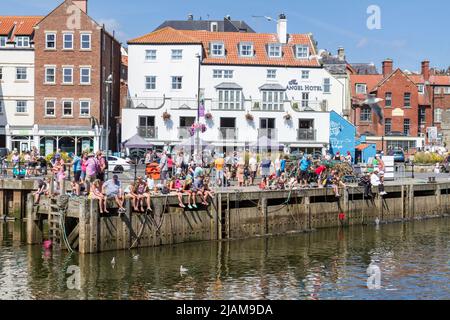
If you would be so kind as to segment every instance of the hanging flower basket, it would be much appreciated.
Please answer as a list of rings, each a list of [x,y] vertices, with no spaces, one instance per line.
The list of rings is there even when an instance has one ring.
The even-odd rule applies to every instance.
[[[213,118],[213,117],[212,113],[209,113],[209,112],[205,114],[205,119],[210,120],[214,119]]]
[[[245,116],[246,120],[249,121],[253,121],[254,119],[253,115],[249,113],[248,112]]]
[[[163,113],[162,117],[165,122],[170,120],[171,118],[170,112],[169,114],[167,111]]]
[[[205,124],[204,124],[194,123],[189,130],[190,135],[193,136],[194,136],[196,132],[200,132],[203,133],[207,131],[207,128]]]
[[[284,120],[286,121],[288,121],[292,120],[292,116],[288,113],[284,115]]]
[[[292,106],[293,110],[298,111],[299,111],[299,104],[296,102],[294,102]]]

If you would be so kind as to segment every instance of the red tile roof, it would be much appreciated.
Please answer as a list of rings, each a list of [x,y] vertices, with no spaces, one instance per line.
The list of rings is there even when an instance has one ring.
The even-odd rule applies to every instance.
[[[273,43],[279,43],[277,34],[252,33],[226,32],[211,32],[202,30],[198,31],[186,30],[177,30],[167,27],[129,41],[128,44],[202,44],[206,55],[202,63],[207,64],[244,65],[299,66],[317,67],[321,66],[318,60],[314,55],[317,54],[311,40],[311,36],[306,34],[290,34],[287,45],[282,46],[282,58],[270,58],[267,53],[267,45]],[[226,57],[212,57],[209,53],[209,44],[216,41],[225,43]],[[239,42],[252,42],[255,53],[253,57],[243,57],[239,56]],[[297,59],[294,53],[295,45],[306,45],[309,47],[311,59]]]
[[[352,96],[359,98],[365,98],[366,95],[362,94],[356,94],[356,84],[366,84],[367,86],[367,93],[368,93],[372,92],[375,87],[384,79],[383,75],[379,74],[375,75],[352,75],[350,76],[352,89]]]
[[[430,83],[434,85],[437,85],[450,86],[450,76],[440,75],[436,75],[434,76],[430,76]]]
[[[42,20],[43,16],[0,16],[0,35],[8,35],[12,32],[10,39],[13,40],[15,36],[20,35],[31,36],[34,30],[34,26],[41,20]]]

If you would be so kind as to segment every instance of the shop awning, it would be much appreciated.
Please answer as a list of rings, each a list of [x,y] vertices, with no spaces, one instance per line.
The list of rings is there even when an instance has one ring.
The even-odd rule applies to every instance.
[[[369,147],[369,144],[361,144],[357,146],[356,145],[356,150],[361,151],[362,151]]]
[[[148,142],[143,138],[140,136],[136,134],[136,135],[124,142],[124,144],[125,148],[132,149],[145,149],[153,147],[153,144]]]
[[[294,148],[305,148],[303,147],[312,148],[323,148],[327,146],[327,144],[316,144],[318,143],[310,144],[305,143],[303,144],[290,144],[289,147]]]

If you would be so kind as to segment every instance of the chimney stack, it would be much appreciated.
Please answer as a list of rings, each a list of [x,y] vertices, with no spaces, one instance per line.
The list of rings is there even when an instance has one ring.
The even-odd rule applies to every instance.
[[[383,76],[386,77],[390,74],[392,73],[393,69],[393,60],[391,59],[386,59],[382,64],[382,68]]]
[[[88,5],[87,4],[88,0],[72,0],[73,3],[78,7],[85,13],[87,14]]]
[[[345,49],[343,47],[339,47],[338,50],[338,57],[340,61],[345,61],[346,56],[345,55]]]
[[[428,81],[430,77],[430,68],[429,66],[430,62],[426,60],[422,62],[422,67],[421,72],[423,76],[425,81]]]
[[[277,24],[277,32],[278,38],[280,43],[285,44],[287,43],[287,22],[286,15],[284,14],[280,14],[279,17]]]

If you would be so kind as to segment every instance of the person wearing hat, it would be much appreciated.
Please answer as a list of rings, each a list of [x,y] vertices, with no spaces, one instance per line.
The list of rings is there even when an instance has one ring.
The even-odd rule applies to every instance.
[[[383,196],[387,194],[384,189],[384,184],[382,180],[379,175],[379,169],[377,168],[375,168],[373,173],[372,173],[370,177],[371,185],[375,187],[378,187],[379,193],[382,197]]]
[[[119,208],[119,213],[123,213],[127,210],[123,207],[124,201],[124,197],[122,189],[122,185],[117,175],[114,175],[112,179],[106,181],[103,185],[103,192],[106,196],[107,200],[114,200],[115,202]]]

